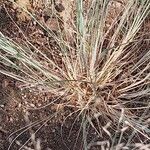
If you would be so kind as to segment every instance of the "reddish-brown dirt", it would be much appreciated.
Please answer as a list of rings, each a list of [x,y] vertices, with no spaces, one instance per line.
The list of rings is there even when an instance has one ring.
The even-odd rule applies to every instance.
[[[73,121],[76,119],[76,115],[73,115],[66,120],[66,122],[63,122],[64,118],[69,115],[72,111],[65,107],[67,113],[62,112],[57,114],[53,117],[54,113],[54,106],[53,108],[49,106],[39,110],[33,109],[37,106],[43,106],[51,101],[50,96],[43,94],[35,94],[31,93],[27,90],[22,91],[15,86],[16,82],[12,79],[1,75],[0,82],[0,89],[1,87],[0,96],[0,123],[1,121],[0,128],[0,150],[7,150],[12,140],[23,131],[24,131],[19,137],[15,140],[10,149],[13,150],[17,150],[31,137],[31,133],[36,132],[36,139],[39,139],[41,143],[41,150],[68,150],[66,149],[75,150],[82,150],[83,146],[83,142],[82,131],[80,127],[81,123],[80,119],[75,122]],[[43,121],[35,125],[31,129],[25,131],[26,127],[25,129],[19,130],[20,129],[32,123],[37,121],[41,121],[42,119]],[[89,140],[95,138],[95,131],[91,129],[90,133]],[[34,149],[33,143],[30,141],[26,143],[26,147]],[[26,114],[27,110],[29,115],[27,120]],[[18,132],[13,133],[18,130]],[[27,108],[31,109],[29,110]]]

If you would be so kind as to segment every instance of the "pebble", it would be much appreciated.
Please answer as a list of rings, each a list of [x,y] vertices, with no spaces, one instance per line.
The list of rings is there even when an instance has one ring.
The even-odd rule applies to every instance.
[[[35,106],[32,102],[30,105],[31,107],[35,107]]]
[[[38,106],[41,106],[43,104],[39,103],[38,102]]]
[[[18,105],[19,109],[21,107],[21,103],[19,103]]]
[[[4,105],[0,105],[1,108],[4,108]]]
[[[10,116],[10,122],[13,122],[13,120]]]

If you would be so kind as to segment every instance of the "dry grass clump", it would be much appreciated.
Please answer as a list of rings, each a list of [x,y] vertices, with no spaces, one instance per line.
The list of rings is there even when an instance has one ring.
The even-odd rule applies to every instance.
[[[141,27],[143,23],[149,14],[150,10],[150,5],[149,0],[145,0],[141,1],[137,0],[132,0],[124,2],[110,1],[98,1],[100,0],[89,1],[85,4],[82,0],[77,0],[76,4],[76,21],[70,20],[70,25],[68,33],[72,35],[71,42],[65,36],[67,28],[66,27],[64,32],[60,27],[56,35],[51,29],[48,29],[43,25],[31,14],[23,8],[25,12],[33,18],[41,27],[47,31],[48,35],[55,40],[57,49],[48,51],[49,55],[38,49],[27,40],[25,41],[29,47],[25,47],[20,44],[13,41],[1,33],[0,36],[0,62],[5,66],[13,68],[15,71],[11,72],[1,68],[0,72],[16,79],[24,83],[22,87],[31,88],[35,88],[42,91],[47,91],[56,95],[56,97],[61,97],[63,105],[74,108],[74,111],[79,112],[79,115],[83,114],[87,122],[93,126],[92,119],[96,119],[101,124],[100,117],[104,118],[105,123],[111,122],[122,127],[127,126],[129,127],[148,139],[150,139],[149,134],[149,127],[147,124],[149,117],[148,113],[149,107],[150,83],[150,51],[146,44],[149,39],[143,39],[144,32],[143,34]],[[55,9],[53,14],[58,20],[58,27],[61,19]]]

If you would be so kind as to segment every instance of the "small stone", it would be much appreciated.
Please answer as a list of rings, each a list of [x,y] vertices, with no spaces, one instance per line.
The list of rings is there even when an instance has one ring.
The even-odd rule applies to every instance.
[[[18,105],[19,109],[21,107],[21,103],[19,103]]]
[[[30,105],[31,107],[35,107],[35,106],[32,102]]]
[[[56,5],[55,8],[58,12],[61,12],[65,10],[64,6],[60,3]]]
[[[43,104],[39,103],[38,102],[38,106],[41,106]]]
[[[0,105],[1,108],[4,108],[4,105]]]
[[[13,122],[13,120],[10,116],[10,122]]]

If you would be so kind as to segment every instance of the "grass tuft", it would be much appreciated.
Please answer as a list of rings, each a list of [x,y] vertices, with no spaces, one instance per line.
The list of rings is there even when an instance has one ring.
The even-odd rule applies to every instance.
[[[150,140],[149,132],[150,133],[149,127],[146,122],[149,117],[148,112],[150,105],[149,106],[150,86],[150,52],[149,48],[143,46],[144,41],[141,28],[150,11],[150,5],[149,0],[144,0],[141,2],[138,0],[133,0],[121,2],[104,0],[97,0],[89,1],[86,3],[82,0],[77,0],[75,3],[76,8],[75,21],[73,19],[71,30],[68,31],[73,37],[71,42],[66,39],[64,32],[60,29],[57,35],[50,29],[46,27],[24,8],[21,8],[29,15],[48,33],[49,37],[54,39],[58,48],[58,49],[55,55],[53,50],[48,50],[49,56],[44,52],[38,49],[27,40],[28,48],[19,43],[18,43],[0,33],[0,63],[7,67],[3,69],[0,69],[0,73],[4,74],[22,82],[23,86],[29,88],[35,88],[42,92],[43,89],[57,96],[62,96],[62,104],[73,108],[85,117],[85,122],[92,126],[100,136],[100,132],[93,123],[94,118],[101,125],[101,118],[104,119],[104,124],[110,122],[119,130],[123,130],[118,141],[118,145],[122,146],[122,140],[124,129],[129,128],[133,131],[131,136],[141,135],[148,140]],[[93,145],[105,145],[101,142],[95,142],[88,146],[87,141],[84,141],[84,145],[85,149]],[[116,143],[117,133],[113,136],[111,149]],[[54,11],[53,15],[59,20],[59,16]],[[111,135],[106,128],[102,128],[106,133]],[[83,129],[87,126],[83,123]],[[83,136],[87,137],[86,132]],[[127,143],[131,142],[130,138]],[[141,145],[136,144],[139,148]]]

